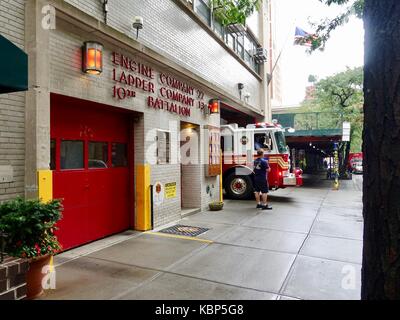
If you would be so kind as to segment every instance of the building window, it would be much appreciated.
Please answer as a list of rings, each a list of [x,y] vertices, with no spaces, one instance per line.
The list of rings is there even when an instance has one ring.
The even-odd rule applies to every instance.
[[[106,168],[109,166],[107,165],[108,159],[108,143],[98,142],[89,142],[89,154],[88,167],[92,169],[95,168]]]
[[[224,39],[225,33],[224,27],[217,21],[214,18],[213,23],[213,28],[214,32],[218,34],[221,39]]]
[[[236,47],[235,44],[236,40],[234,36],[235,35],[230,34],[226,34],[226,38],[225,41],[228,46],[234,51],[236,51]]]
[[[193,8],[195,13],[197,13],[200,17],[219,37],[225,41],[225,42],[241,59],[245,61],[248,66],[257,73],[260,74],[260,66],[255,60],[253,56],[255,52],[255,48],[259,46],[258,42],[247,32],[244,34],[236,34],[227,32],[227,29],[214,19],[211,9],[208,5],[208,0],[194,0]]]
[[[128,152],[127,144],[123,143],[112,143],[111,151],[112,155],[112,167],[127,167],[128,165],[128,161],[127,150]]]
[[[207,4],[207,2],[203,0],[196,0],[195,3],[194,8],[194,10],[210,27],[211,23],[211,10]]]
[[[259,45],[247,31],[245,35],[241,34],[235,34],[227,32],[227,29],[214,19],[211,9],[208,5],[208,0],[194,0],[194,5],[193,6],[194,12],[198,14],[199,16],[219,37],[225,41],[225,42],[241,59],[245,61],[248,66],[257,73],[260,74],[260,67],[258,63],[256,63],[253,57],[255,50]]]
[[[156,136],[157,144],[157,163],[160,164],[169,164],[170,162],[170,140],[171,136],[170,132],[162,130],[157,130],[157,138]]]
[[[65,140],[61,142],[61,170],[76,169],[84,169],[84,141],[79,141]]]
[[[265,133],[256,133],[254,136],[254,148],[256,152],[259,149],[264,149],[264,151],[269,152],[267,151],[272,151],[273,147],[272,142],[272,138],[269,132],[268,134]]]

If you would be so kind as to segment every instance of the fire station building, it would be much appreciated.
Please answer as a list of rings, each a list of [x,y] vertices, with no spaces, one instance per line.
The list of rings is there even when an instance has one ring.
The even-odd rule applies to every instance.
[[[267,42],[267,3],[249,19],[247,29],[237,25],[225,29],[214,19],[208,1],[166,0],[154,1],[104,0],[14,0],[0,3],[0,36],[9,39],[28,55],[28,92],[0,94],[0,174],[8,179],[0,179],[0,202],[20,195],[30,198],[63,198],[64,211],[58,235],[65,250],[128,229],[145,231],[177,220],[190,211],[207,209],[209,203],[220,199],[220,166],[219,127],[221,123],[238,123],[242,125],[255,121],[270,120],[270,109],[266,80],[268,71],[261,52]]]

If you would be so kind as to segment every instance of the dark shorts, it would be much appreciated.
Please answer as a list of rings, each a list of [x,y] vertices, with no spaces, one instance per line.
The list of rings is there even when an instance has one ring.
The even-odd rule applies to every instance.
[[[269,189],[268,182],[265,180],[259,180],[255,179],[254,182],[254,192],[260,193],[269,193]]]

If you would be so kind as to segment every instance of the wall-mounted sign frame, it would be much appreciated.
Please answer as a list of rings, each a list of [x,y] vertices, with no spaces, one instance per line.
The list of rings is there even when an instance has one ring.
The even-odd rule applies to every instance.
[[[158,206],[162,204],[164,201],[164,188],[165,190],[163,183],[159,182],[156,182],[153,186],[153,201],[154,205]]]
[[[208,132],[208,150],[207,154],[208,158],[208,163],[206,166],[205,174],[209,177],[219,176],[221,169],[221,132],[219,127],[207,125],[205,128]]]
[[[165,183],[165,199],[171,199],[176,198],[177,194],[177,183],[175,182],[171,182],[169,183]]]

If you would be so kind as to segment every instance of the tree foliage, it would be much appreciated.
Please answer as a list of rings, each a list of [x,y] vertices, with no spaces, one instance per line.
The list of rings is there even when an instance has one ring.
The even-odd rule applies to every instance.
[[[314,98],[303,102],[303,111],[312,112],[332,112],[331,116],[327,117],[321,117],[322,120],[319,120],[319,127],[324,126],[327,128],[334,128],[333,125],[338,125],[344,121],[348,121],[352,124],[351,143],[351,152],[357,152],[361,151],[362,141],[363,119],[363,68],[359,67],[353,69],[347,68],[347,70],[321,80],[315,84],[315,91]]]
[[[330,37],[332,32],[349,21],[350,17],[355,16],[360,19],[363,17],[364,5],[364,0],[318,0],[321,2],[329,6],[334,4],[339,5],[347,5],[344,11],[336,17],[332,19],[326,19],[318,23],[314,23],[313,25],[316,29],[315,34],[311,35],[307,40],[311,41],[312,45],[310,49],[311,51],[320,50],[324,50],[326,44]]]
[[[309,83],[316,83],[318,81],[318,77],[315,75],[309,75],[308,80]]]
[[[230,24],[234,24],[239,23],[245,25],[246,23],[246,19],[253,14],[256,10],[258,11],[262,2],[261,0],[210,0],[210,4],[213,10],[214,17],[222,24],[220,25],[226,26]]]

